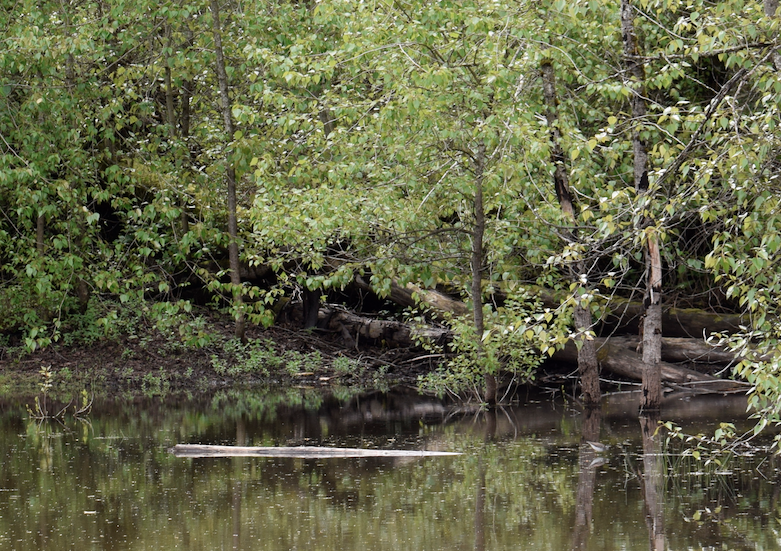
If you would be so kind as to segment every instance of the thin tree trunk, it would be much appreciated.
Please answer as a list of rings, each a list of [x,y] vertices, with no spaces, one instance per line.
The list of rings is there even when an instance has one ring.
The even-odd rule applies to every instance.
[[[42,213],[38,215],[36,222],[36,249],[39,256],[43,256],[45,251],[45,217]]]
[[[654,411],[659,409],[661,400],[661,338],[662,334],[661,295],[662,291],[661,260],[658,237],[653,230],[653,220],[645,220],[643,225],[649,230],[646,235],[646,271],[645,275],[646,291],[644,302],[645,310],[642,332],[643,337],[643,359],[646,366],[643,377],[641,411]],[[621,0],[621,20],[623,44],[626,70],[631,79],[632,138],[634,159],[634,186],[638,193],[647,193],[649,188],[648,171],[648,157],[646,147],[641,135],[642,122],[646,115],[646,108],[644,94],[644,65],[636,60],[640,50],[635,30],[634,21],[635,10],[631,0]]]
[[[775,18],[778,7],[778,0],[763,0],[763,10],[766,17],[771,18]],[[773,53],[773,62],[775,67],[777,71],[781,71],[781,54],[777,51]]]
[[[238,247],[236,181],[231,151],[226,151],[226,174],[228,211],[229,255],[230,274],[235,312],[235,337],[245,341],[245,320],[241,287]],[[233,142],[234,130],[228,88],[228,80],[222,46],[222,38],[218,0],[210,0],[210,9],[212,14],[214,43],[216,58],[216,71],[218,79],[221,104],[221,111],[223,116],[227,142]]]
[[[483,201],[483,176],[485,156],[485,145],[481,144],[478,149],[475,176],[474,216],[474,226],[472,234],[472,245],[470,266],[471,270],[471,296],[473,304],[473,322],[477,340],[477,347],[478,361],[481,361],[483,356],[482,339],[484,328],[482,293],[482,280],[484,249],[483,242],[485,230],[485,215]],[[491,407],[496,404],[497,386],[495,375],[486,371],[484,375],[485,385],[485,401]]]
[[[547,60],[542,63],[543,89],[546,102],[546,117],[552,140],[552,161],[555,167],[554,176],[555,189],[562,211],[574,228],[576,222],[563,151],[561,147],[561,136],[557,122],[557,97],[555,83],[555,75],[552,64]],[[594,342],[588,334],[594,324],[590,309],[576,296],[573,316],[578,342],[578,369],[584,406],[589,409],[599,406],[601,398],[599,379],[599,367]],[[584,264],[580,259],[570,269],[572,280],[578,281],[587,276]],[[577,239],[575,228],[569,238]]]
[[[166,47],[163,52],[164,64],[164,79],[166,107],[166,122],[169,127],[169,136],[176,136],[176,116],[174,108],[174,93],[172,83],[172,73],[169,61],[169,53],[171,49],[171,30],[170,25],[166,25]]]
[[[179,123],[180,127],[181,136],[187,143],[190,133],[190,120],[191,116],[190,109],[190,104],[194,88],[194,81],[191,79],[185,79],[182,84],[181,105],[181,115]],[[188,49],[192,48],[194,43],[194,35],[192,30],[187,23],[184,30],[186,40],[186,44]]]

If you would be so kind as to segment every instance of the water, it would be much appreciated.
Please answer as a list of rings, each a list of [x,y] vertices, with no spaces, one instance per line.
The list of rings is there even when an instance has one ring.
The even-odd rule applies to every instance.
[[[224,392],[209,397],[97,400],[88,418],[41,422],[30,419],[23,405],[31,400],[0,402],[0,549],[26,550],[111,549],[392,550],[529,549],[533,550],[692,549],[781,549],[781,510],[778,459],[747,450],[706,465],[665,446],[662,437],[651,438],[657,425],[647,426],[644,439],[632,398],[612,397],[599,418],[587,418],[571,408],[546,401],[499,411],[496,415],[447,410],[437,401],[407,393],[379,394],[341,399],[301,390],[279,394],[268,392]],[[329,459],[245,458],[175,458],[167,449],[178,443],[265,445],[315,445],[459,451],[458,457]],[[712,431],[717,420],[737,420],[742,427],[746,401],[736,397],[670,401],[662,413],[691,433]],[[611,445],[601,454],[581,443],[581,435]]]

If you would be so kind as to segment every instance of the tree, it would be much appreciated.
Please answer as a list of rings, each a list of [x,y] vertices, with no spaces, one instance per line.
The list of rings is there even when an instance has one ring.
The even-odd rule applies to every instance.
[[[642,386],[642,397],[641,410],[646,411],[659,410],[661,398],[661,374],[660,363],[661,359],[662,315],[662,266],[659,241],[652,219],[644,216],[642,221],[645,246],[645,276],[646,288],[644,300],[645,310],[642,322],[643,358],[645,364]],[[643,122],[647,114],[645,102],[645,73],[643,64],[636,59],[643,54],[635,30],[635,9],[631,0],[621,0],[621,25],[626,72],[632,80],[627,85],[631,92],[632,140],[634,163],[633,177],[635,190],[640,194],[648,194],[651,201],[655,200],[649,192],[648,157],[645,141],[641,135]]]
[[[571,265],[570,274],[574,291],[573,322],[577,337],[578,353],[578,368],[584,405],[589,409],[599,406],[601,399],[599,379],[599,369],[593,332],[593,320],[588,301],[589,292],[587,271],[583,259],[579,258]],[[570,190],[568,173],[565,163],[565,158],[561,145],[561,133],[557,124],[558,114],[558,103],[554,68],[550,60],[544,59],[542,63],[542,78],[546,109],[546,122],[550,129],[551,139],[551,160],[554,167],[553,175],[556,194],[567,222],[573,225],[573,229],[566,232],[566,237],[572,242],[577,242],[577,220]]]
[[[235,337],[241,340],[245,340],[245,318],[244,314],[239,261],[239,253],[237,215],[236,182],[236,175],[230,150],[226,154],[227,166],[225,170],[227,189],[229,252],[230,275],[234,302],[235,330]],[[228,79],[222,45],[222,31],[220,21],[220,10],[218,0],[210,0],[210,9],[212,17],[212,27],[216,62],[215,67],[219,85],[220,108],[225,126],[226,139],[228,143],[235,139]]]

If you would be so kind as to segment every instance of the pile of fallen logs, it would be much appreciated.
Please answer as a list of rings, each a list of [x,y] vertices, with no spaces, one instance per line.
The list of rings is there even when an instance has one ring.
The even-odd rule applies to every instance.
[[[710,372],[730,372],[726,368],[741,360],[729,349],[707,341],[707,336],[713,333],[730,333],[738,330],[743,321],[739,315],[711,313],[700,309],[685,309],[667,308],[663,316],[662,380],[668,387],[689,389],[699,392],[727,392],[747,388],[739,383],[714,376]],[[438,344],[446,344],[453,335],[445,325],[433,323],[422,327],[399,321],[373,318],[335,307],[320,307],[318,326],[340,334],[346,347],[358,347],[362,344],[382,344],[395,347],[411,347],[423,341],[432,341]],[[642,303],[620,300],[611,300],[611,311],[602,321],[598,334],[615,336],[597,337],[598,360],[603,373],[612,373],[626,379],[640,381],[643,369],[641,339],[637,334],[642,312]],[[393,285],[389,299],[402,306],[413,307],[424,306],[430,319],[436,321],[447,316],[461,316],[469,313],[465,303],[437,291],[421,289],[412,285],[405,287]],[[553,355],[551,361],[577,364],[577,348],[572,342]],[[540,289],[533,289],[545,306],[556,308],[560,302],[550,293]],[[364,291],[370,291],[369,285],[358,277],[355,284]]]

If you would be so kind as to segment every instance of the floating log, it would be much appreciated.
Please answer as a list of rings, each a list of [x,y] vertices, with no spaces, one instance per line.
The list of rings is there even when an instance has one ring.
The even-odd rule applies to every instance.
[[[214,445],[178,444],[168,451],[178,457],[198,458],[203,457],[236,457],[240,456],[297,458],[308,459],[338,458],[375,457],[417,457],[450,456],[462,455],[460,453],[422,450],[391,450],[355,448],[340,448],[305,446],[297,447],[249,447]]]

